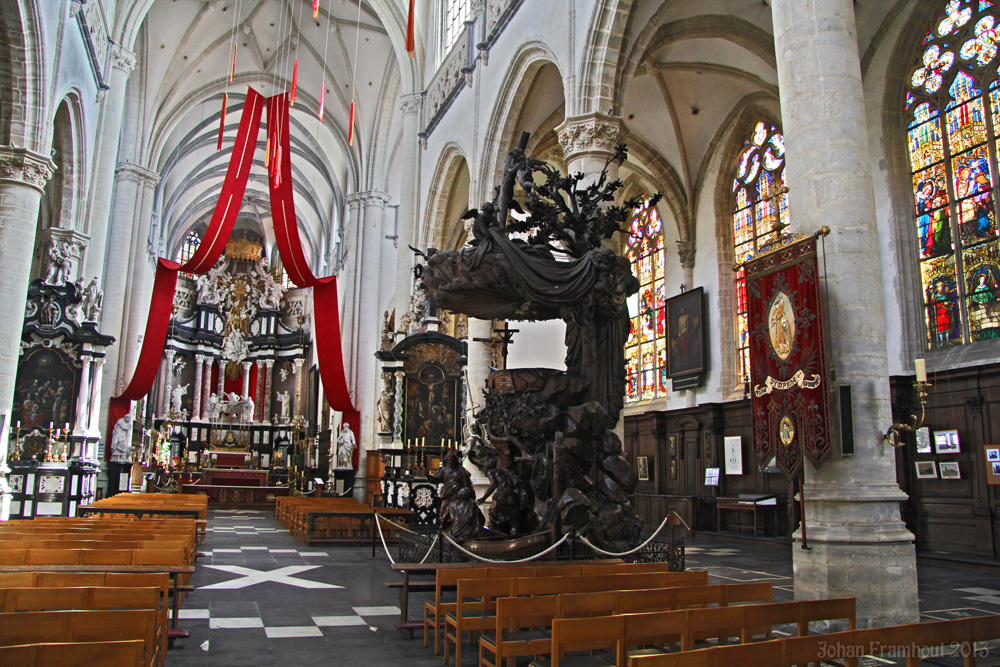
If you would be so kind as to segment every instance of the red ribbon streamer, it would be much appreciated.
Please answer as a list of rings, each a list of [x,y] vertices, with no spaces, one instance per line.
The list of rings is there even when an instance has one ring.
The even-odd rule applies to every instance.
[[[221,111],[217,150],[221,150],[222,148],[223,137],[227,110],[228,98],[228,93],[224,93],[224,96]]]
[[[294,62],[290,96],[290,106],[294,106],[296,95],[297,90],[298,68],[299,63],[297,58],[295,58]]]
[[[313,18],[317,18],[318,16],[319,7],[320,3],[320,0],[313,0],[312,5],[313,14]]]
[[[355,119],[355,104],[352,100],[350,107],[349,133],[348,142],[349,146],[353,146],[353,142]]]
[[[269,180],[272,219],[276,241],[285,269],[293,283],[300,288],[313,287],[315,329],[314,335],[320,374],[327,399],[332,408],[343,413],[344,420],[349,424],[356,435],[360,434],[360,413],[354,408],[347,385],[342,355],[336,275],[317,279],[310,270],[301,245],[294,208],[290,159],[283,159],[274,163],[272,168],[281,173]],[[268,98],[268,132],[284,155],[289,155],[289,121],[287,112],[288,97],[286,93]]]
[[[237,51],[237,43],[234,41],[232,56],[231,61],[231,69],[230,73],[229,82],[233,82],[234,78],[235,70],[235,63]]]
[[[221,255],[230,236],[244,195],[259,131],[261,114],[264,106],[264,97],[250,87],[246,97],[236,140],[221,193],[207,230],[199,246],[189,261],[182,265],[163,258],[158,259],[153,290],[144,338],[138,362],[128,385],[121,394],[110,399],[107,434],[111,433],[115,424],[130,410],[132,400],[139,400],[147,394],[157,374],[165,345],[178,272],[201,274],[213,266]],[[108,446],[105,452],[107,460],[111,452]]]
[[[410,0],[409,5],[407,28],[405,47],[411,59],[415,57],[415,0]]]
[[[318,118],[321,122],[323,120],[325,104],[325,81],[321,85],[320,101],[319,102]]]

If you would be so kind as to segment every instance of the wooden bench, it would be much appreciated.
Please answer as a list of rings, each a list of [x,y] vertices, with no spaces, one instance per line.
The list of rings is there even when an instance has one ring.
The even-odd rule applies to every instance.
[[[455,610],[445,614],[444,659],[448,662],[450,641],[455,647],[456,666],[461,664],[461,640],[464,633],[469,632],[471,640],[479,632],[495,628],[496,598],[514,596],[515,584],[522,579],[487,579],[458,580]],[[554,587],[543,581],[548,577],[527,577],[537,594],[564,594],[568,596],[573,592],[595,592],[668,587],[707,583],[707,571],[686,572],[618,573],[600,575],[552,577]],[[592,612],[579,608],[573,614],[578,615],[589,613],[607,613],[614,610],[602,605]],[[519,592],[529,594],[523,587]],[[615,597],[609,596],[613,605]]]
[[[0,647],[0,663],[8,667],[92,667],[105,665],[119,667],[141,667],[143,663],[144,642],[140,640],[75,643],[47,643]]]
[[[0,628],[0,646],[13,646],[29,644],[75,642],[94,642],[139,640],[143,642],[143,665],[148,667],[158,663],[157,645],[151,641],[156,623],[156,613],[152,610],[130,610],[126,611],[50,611],[4,614]]]
[[[99,586],[95,587],[38,587],[0,588],[0,623],[4,622],[3,614],[40,611],[99,610],[151,610],[156,612],[157,621],[152,631],[152,636],[146,638],[146,642],[156,646],[156,662],[163,665],[167,643],[168,615],[168,603],[162,596],[162,590],[156,586],[147,588]]]
[[[984,657],[988,653],[980,643],[1000,638],[1000,614],[956,620],[910,624],[809,636],[732,646],[716,647],[682,653],[632,657],[627,664],[631,667],[728,667],[732,665],[766,665],[770,667],[781,667],[820,661],[843,660],[846,667],[857,667],[859,656],[890,654],[896,658],[905,656],[907,667],[919,667],[922,652],[934,651],[942,655],[954,655],[967,667],[975,667],[978,657]]]
[[[831,600],[822,600],[642,613],[583,618],[558,618],[553,620],[550,653],[552,666],[556,667],[567,652],[615,648],[617,665],[630,664],[628,652],[631,647],[671,644],[679,637],[681,654],[693,651],[696,640],[709,638],[724,642],[737,635],[743,645],[752,642],[755,635],[769,636],[773,625],[795,624],[799,635],[809,634],[809,622],[840,620],[844,618],[853,629],[856,610],[853,597]],[[734,665],[752,664],[738,660],[725,664]]]

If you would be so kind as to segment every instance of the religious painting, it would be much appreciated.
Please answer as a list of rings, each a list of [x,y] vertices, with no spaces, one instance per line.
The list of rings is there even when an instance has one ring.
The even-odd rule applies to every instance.
[[[986,448],[987,460],[989,462],[996,462],[1000,463],[1000,448]]]
[[[973,341],[990,340],[1000,338],[1000,266],[985,262],[971,270],[967,269],[966,295],[969,318],[970,334]],[[966,253],[965,258],[968,266],[971,253]]]
[[[648,457],[644,456],[637,456],[636,459],[637,476],[639,481],[649,481],[650,479],[649,464]]]
[[[15,428],[19,422],[22,430],[37,428],[48,429],[51,422],[55,429],[73,421],[77,392],[78,370],[72,366],[67,356],[60,351],[44,348],[37,348],[23,356],[18,365],[18,372],[15,384],[12,418]]]
[[[949,430],[945,431],[939,431],[934,433],[935,449],[937,454],[943,454],[960,453],[960,448],[959,435],[957,430]]]
[[[937,470],[935,461],[915,461],[916,478],[921,479],[926,479],[937,478]]]
[[[405,380],[404,422],[403,435],[404,441],[412,446],[441,446],[447,441],[456,442],[458,433],[457,420],[458,410],[457,381],[453,378],[448,378],[444,367],[435,362],[428,362],[419,368],[415,376],[407,376]]]
[[[760,467],[773,460],[787,476],[797,475],[805,457],[818,469],[830,454],[829,425],[828,368],[819,274],[816,256],[816,237],[808,237],[782,246],[773,252],[765,253],[744,265],[747,284],[750,364],[750,384],[754,430],[753,447]]]
[[[667,357],[667,376],[672,378],[706,371],[703,304],[704,298],[703,288],[699,287],[666,300],[667,337],[668,342]]]

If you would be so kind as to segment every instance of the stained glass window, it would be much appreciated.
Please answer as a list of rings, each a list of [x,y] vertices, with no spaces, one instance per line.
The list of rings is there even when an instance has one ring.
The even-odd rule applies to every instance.
[[[1000,125],[1000,90],[997,85],[998,23],[994,3],[986,0],[948,0],[928,33],[914,62],[904,103],[907,121],[907,140],[914,198],[923,299],[925,304],[928,348],[933,349],[1000,337],[1000,258],[993,179],[997,163],[997,129]]]
[[[736,262],[742,263],[752,258],[771,237],[772,227],[778,221],[788,225],[787,194],[788,190],[785,172],[783,135],[774,127],[764,122],[758,122],[745,143],[737,161],[733,187],[734,198],[733,219],[733,238]],[[741,268],[736,277],[736,297],[735,328],[738,343],[737,376],[744,381],[749,377],[749,340],[745,275]]]
[[[644,205],[635,209],[629,230],[626,255],[631,264],[633,274],[639,279],[640,289],[637,298],[630,299],[629,308],[631,319],[630,333],[626,346],[627,388],[625,401],[630,402],[666,396],[667,391],[665,329],[664,249],[663,244],[662,221],[655,207],[646,199]]]
[[[464,22],[469,19],[470,11],[470,0],[448,0],[445,18],[444,31],[445,44],[444,45],[446,52],[456,42],[464,29]]]
[[[201,238],[197,231],[191,230],[185,236],[177,252],[175,261],[179,263],[183,264],[190,260],[201,243]],[[185,273],[190,278],[194,275]]]

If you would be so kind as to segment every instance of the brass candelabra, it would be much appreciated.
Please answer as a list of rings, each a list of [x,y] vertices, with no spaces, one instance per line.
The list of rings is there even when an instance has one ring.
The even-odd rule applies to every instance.
[[[894,447],[901,447],[906,444],[902,439],[903,432],[914,432],[922,427],[925,419],[928,390],[933,385],[926,381],[918,381],[913,384],[917,391],[917,397],[920,407],[919,418],[915,415],[910,416],[911,423],[895,423],[890,426],[884,436],[884,441]]]

